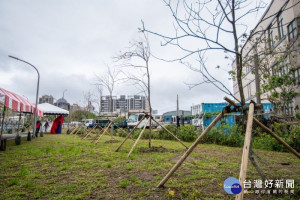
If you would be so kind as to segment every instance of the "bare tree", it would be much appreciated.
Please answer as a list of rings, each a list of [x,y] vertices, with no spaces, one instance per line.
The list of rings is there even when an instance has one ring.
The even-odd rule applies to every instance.
[[[142,26],[141,31],[150,33],[159,36],[164,40],[161,45],[163,46],[172,45],[180,49],[184,54],[176,59],[168,60],[171,61],[179,61],[186,65],[193,70],[202,73],[204,80],[198,84],[208,83],[212,83],[218,88],[230,95],[234,97],[221,81],[218,80],[211,75],[207,69],[204,61],[206,60],[205,53],[212,51],[218,51],[225,54],[223,56],[234,56],[236,64],[236,77],[240,94],[240,101],[243,106],[245,103],[242,80],[242,72],[243,64],[241,48],[242,41],[247,37],[247,25],[243,24],[243,19],[249,15],[257,11],[261,8],[265,7],[265,5],[262,1],[254,2],[243,0],[216,0],[218,1],[207,0],[203,1],[199,0],[192,1],[186,0],[177,0],[173,1],[169,0],[163,0],[166,5],[169,9],[174,19],[175,34],[172,36],[159,33],[146,29],[144,23],[142,22],[143,28]],[[185,60],[194,56],[196,56],[200,64],[200,67],[194,66]],[[194,44],[192,45],[186,41],[190,41]]]
[[[101,114],[101,101],[103,90],[102,86],[100,85],[96,85],[96,89],[97,93],[95,96],[95,102],[98,107],[98,113],[100,117]]]
[[[113,110],[113,101],[112,97],[115,86],[119,80],[118,77],[120,73],[120,71],[113,69],[107,65],[107,69],[105,73],[103,74],[95,74],[96,80],[96,85],[101,86],[103,86],[109,92],[110,100],[109,106],[109,110],[112,114]]]
[[[89,90],[90,91],[84,92],[83,97],[84,95],[84,102],[87,102],[83,104],[86,104],[86,111],[91,112],[91,108],[93,107],[92,102],[94,102],[94,97],[93,93]]]
[[[122,61],[122,67],[127,67],[135,69],[133,74],[131,70],[123,71],[128,80],[133,82],[133,84],[137,86],[140,90],[142,92],[147,96],[147,100],[149,105],[150,116],[152,116],[151,95],[150,73],[149,62],[150,57],[151,57],[149,41],[147,35],[144,33],[142,33],[142,37],[137,41],[130,42],[130,45],[126,51],[120,53],[116,58],[117,61]],[[149,148],[151,148],[151,120],[150,118],[149,141]]]

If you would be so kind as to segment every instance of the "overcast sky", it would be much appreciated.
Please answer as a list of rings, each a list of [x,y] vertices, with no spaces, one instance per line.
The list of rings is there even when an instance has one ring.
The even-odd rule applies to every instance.
[[[39,96],[46,95],[51,95],[56,99],[61,98],[65,89],[65,99],[72,104],[77,103],[84,106],[84,93],[90,91],[96,93],[95,84],[95,74],[104,74],[106,69],[106,64],[113,67],[116,63],[114,63],[112,57],[127,47],[130,41],[138,39],[139,35],[138,28],[143,20],[147,28],[157,32],[173,33],[172,15],[161,0],[111,0],[107,1],[99,0],[0,0],[0,87],[11,91],[28,98],[31,102],[35,102],[37,74],[32,67],[8,57],[10,55],[20,58],[36,66],[40,73],[40,85]],[[185,83],[191,83],[201,80],[201,76],[178,63],[167,63],[151,57],[150,63],[152,95],[152,107],[161,113],[176,109],[176,95],[179,94],[180,109],[190,110],[190,105],[205,102],[222,102],[225,95],[211,85],[202,85],[190,90]],[[160,47],[161,39],[150,35],[151,52],[160,57],[171,57],[177,53],[170,48],[166,49]],[[139,94],[139,90],[129,83],[118,85],[113,94],[118,96],[122,94],[129,95]],[[228,79],[227,68],[216,70],[212,67],[212,72],[232,90],[232,82]],[[215,66],[225,62],[222,57],[214,57],[209,64]],[[103,94],[108,95],[108,91],[104,90]]]

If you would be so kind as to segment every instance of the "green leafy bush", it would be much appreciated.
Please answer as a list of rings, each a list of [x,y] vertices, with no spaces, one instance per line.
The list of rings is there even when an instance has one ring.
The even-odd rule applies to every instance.
[[[225,123],[221,123],[219,127],[214,127],[202,138],[201,143],[224,145],[235,147],[242,147],[244,143],[244,139],[245,135],[242,131],[242,127],[238,125],[229,125]],[[274,132],[292,147],[299,152],[300,150],[300,125],[291,125],[280,123],[274,123],[272,128]],[[252,144],[253,148],[269,150],[274,151],[280,151],[287,152],[288,150],[280,143],[274,138],[268,134],[264,132],[259,128],[255,128],[253,131],[253,140]],[[181,141],[191,142],[195,141],[201,132],[196,130],[196,128],[192,125],[179,126],[176,134],[176,126],[168,125],[165,127],[171,132],[177,136]],[[168,133],[162,128],[160,129],[153,129],[151,132],[151,138],[155,139],[168,140],[174,140],[175,138]],[[123,137],[127,135],[122,131],[116,128],[115,135]],[[132,137],[136,139],[142,130],[143,129],[136,129],[132,135]],[[141,139],[149,139],[149,129],[146,129]],[[128,131],[124,129],[126,132]]]
[[[272,127],[273,128],[273,132],[279,136],[282,139],[289,145],[295,149],[295,150],[300,151],[300,144],[299,146],[300,140],[300,126],[298,125],[290,125],[283,123],[274,123]],[[280,143],[273,137],[266,133],[262,132],[255,137],[254,138],[253,143],[253,147],[263,149],[277,151],[288,152],[287,148],[285,147]]]
[[[178,133],[177,137],[181,140],[189,142],[195,141],[198,136],[196,132],[196,130],[194,126],[192,125],[186,125],[184,126],[180,126],[178,130]]]
[[[300,120],[300,112],[299,112],[297,113],[296,114],[296,118]]]

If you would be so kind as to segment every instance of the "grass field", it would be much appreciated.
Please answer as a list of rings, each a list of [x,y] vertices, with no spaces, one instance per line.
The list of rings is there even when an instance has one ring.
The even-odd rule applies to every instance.
[[[235,196],[227,194],[222,187],[224,180],[229,177],[234,177],[238,178],[241,160],[242,148],[237,148],[214,145],[200,144],[166,184],[164,188],[156,188],[157,185],[185,151],[184,147],[176,141],[152,140],[153,146],[160,147],[158,152],[147,152],[148,140],[141,140],[129,159],[127,155],[134,142],[129,139],[119,152],[113,152],[124,138],[116,138],[119,143],[109,143],[110,137],[105,135],[96,145],[89,140],[82,140],[80,136],[62,134],[58,135],[45,134],[44,137],[40,137],[29,142],[23,140],[21,145],[8,144],[6,152],[0,152],[0,199],[157,199],[234,199]],[[295,195],[268,195],[246,194],[244,199],[300,199],[299,189],[300,177],[300,160],[292,154],[259,150],[254,150],[261,160],[257,161],[268,179],[295,179]],[[247,174],[247,180],[261,179],[254,168],[250,163]],[[192,143],[184,143],[190,146]]]

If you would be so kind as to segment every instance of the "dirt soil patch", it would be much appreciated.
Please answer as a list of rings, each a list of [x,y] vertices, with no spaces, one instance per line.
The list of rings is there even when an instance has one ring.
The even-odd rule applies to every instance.
[[[145,148],[143,147],[139,148],[139,152],[143,153],[158,152],[168,152],[169,150],[161,146],[156,147],[154,146],[150,147],[152,148]]]
[[[121,141],[118,140],[109,140],[107,141],[103,142],[105,143],[117,143]]]

